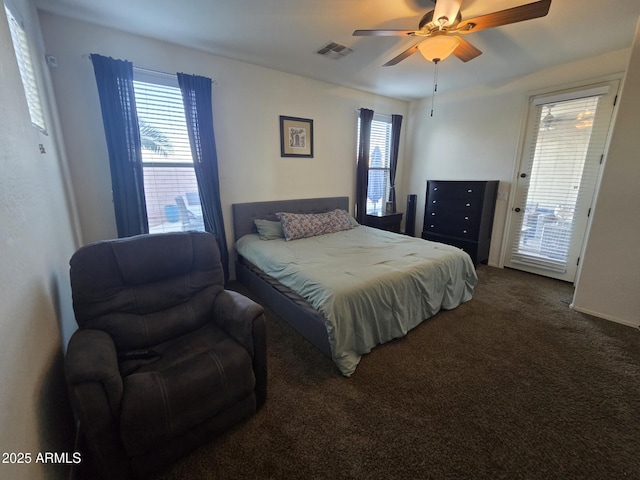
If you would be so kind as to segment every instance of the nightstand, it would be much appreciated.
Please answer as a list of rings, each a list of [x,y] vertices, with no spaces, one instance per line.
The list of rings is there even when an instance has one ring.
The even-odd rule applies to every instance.
[[[389,231],[400,233],[400,227],[403,213],[399,212],[394,213],[389,213],[367,214],[363,223],[367,226]]]

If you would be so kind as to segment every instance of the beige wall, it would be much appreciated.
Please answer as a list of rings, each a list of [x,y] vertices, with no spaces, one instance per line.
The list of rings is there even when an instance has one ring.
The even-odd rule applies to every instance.
[[[597,201],[593,210],[592,223],[574,299],[573,307],[577,310],[635,326],[640,326],[640,216],[637,208],[640,203],[640,22],[639,22],[620,100],[619,109],[606,159]]]
[[[51,72],[62,122],[85,242],[114,237],[116,232],[111,196],[107,153],[93,68],[86,54],[95,53],[132,61],[135,66],[168,73],[183,72],[208,76],[215,81],[213,107],[221,187],[221,198],[228,240],[232,239],[231,204],[254,201],[341,195],[354,196],[355,176],[356,108],[367,107],[381,113],[407,115],[407,103],[268,69],[237,61],[48,14],[41,13],[41,22],[48,53],[56,56],[59,66]],[[314,119],[314,159],[280,158],[279,115]],[[400,166],[404,163],[400,151]]]
[[[2,108],[0,119],[0,210],[0,410],[0,452],[26,452],[32,455],[32,463],[19,465],[0,463],[0,478],[12,479],[65,478],[67,467],[63,465],[46,465],[34,462],[38,452],[65,452],[72,448],[74,428],[68,405],[62,369],[63,345],[75,327],[71,304],[68,274],[68,261],[76,246],[75,221],[71,206],[64,159],[58,152],[55,122],[48,104],[47,77],[39,60],[44,58],[35,12],[27,1],[12,1],[33,42],[35,66],[44,90],[43,98],[49,135],[42,135],[32,127],[9,32],[4,9],[0,9],[0,57],[1,69],[0,104]],[[46,153],[40,154],[39,144],[43,146]]]

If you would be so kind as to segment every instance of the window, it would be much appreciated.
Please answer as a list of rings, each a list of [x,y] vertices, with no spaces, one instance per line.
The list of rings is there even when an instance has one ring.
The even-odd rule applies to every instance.
[[[197,183],[190,146],[181,93],[174,75],[149,75],[134,69],[134,88],[141,140],[145,195],[150,234],[186,230],[204,230],[204,225]]]
[[[37,129],[46,134],[44,117],[40,95],[30,51],[29,42],[22,23],[18,21],[16,17],[5,3],[5,10],[12,40],[21,78],[23,85],[32,123]]]
[[[390,115],[375,114],[372,123],[370,139],[369,166],[367,197],[367,214],[376,214],[385,212],[385,202],[389,199],[390,187],[390,159],[392,124]],[[358,142],[360,135],[360,120],[358,117],[358,126],[357,136]]]

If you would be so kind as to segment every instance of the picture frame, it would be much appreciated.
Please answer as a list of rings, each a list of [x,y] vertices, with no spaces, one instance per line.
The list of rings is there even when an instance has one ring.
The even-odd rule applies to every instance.
[[[290,157],[313,158],[314,154],[313,140],[313,120],[302,118],[286,116],[280,116],[280,135],[281,157]]]

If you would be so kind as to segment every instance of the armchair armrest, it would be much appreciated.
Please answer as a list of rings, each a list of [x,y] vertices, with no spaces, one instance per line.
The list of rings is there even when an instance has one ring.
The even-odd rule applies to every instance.
[[[266,399],[267,377],[266,330],[266,322],[263,307],[240,293],[229,290],[224,290],[216,298],[214,305],[214,321],[222,328],[235,340],[245,347],[252,357],[256,383],[255,387],[257,406],[263,405]]]
[[[262,316],[264,312],[263,307],[253,301],[240,293],[229,290],[223,290],[216,298],[214,304],[214,321],[222,328],[235,340],[245,347],[253,358],[254,355],[254,340],[253,335],[254,321]]]
[[[118,365],[117,352],[112,338],[105,331],[86,329],[80,329],[74,333],[69,343],[65,357],[65,373],[70,392],[74,397],[74,390],[80,389],[83,384],[90,383],[97,383],[101,385],[112,416],[118,418],[120,403],[123,392],[123,384]]]
[[[105,331],[81,329],[75,332],[69,342],[65,358],[65,374],[71,402],[79,420],[81,435],[85,437],[97,464],[101,466],[103,477],[116,479],[129,478],[131,467],[120,438],[118,423],[121,399],[123,394],[123,384],[118,367],[117,352],[112,338]]]

